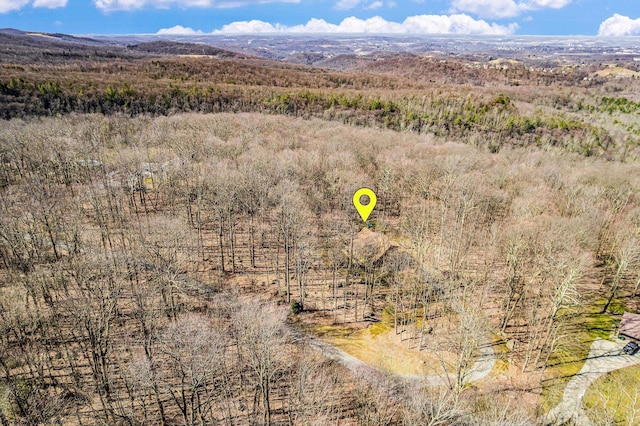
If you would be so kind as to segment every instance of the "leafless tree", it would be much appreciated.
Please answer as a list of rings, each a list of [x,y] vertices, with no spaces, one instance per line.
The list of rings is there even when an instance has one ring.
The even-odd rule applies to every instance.
[[[188,314],[171,323],[159,336],[157,344],[159,353],[162,354],[161,371],[163,375],[160,386],[171,396],[171,400],[178,408],[186,425],[193,425],[213,422],[216,416],[214,411],[216,399],[221,396],[217,394],[214,384],[219,373],[218,364],[223,357],[225,344],[224,339],[207,319],[194,314]]]
[[[287,337],[284,323],[286,316],[286,310],[255,301],[249,301],[242,304],[232,317],[233,330],[238,344],[238,350],[243,352],[243,360],[249,369],[262,404],[263,414],[263,422],[267,425],[271,425],[272,406],[272,391],[279,373],[285,366],[287,354],[285,348]]]

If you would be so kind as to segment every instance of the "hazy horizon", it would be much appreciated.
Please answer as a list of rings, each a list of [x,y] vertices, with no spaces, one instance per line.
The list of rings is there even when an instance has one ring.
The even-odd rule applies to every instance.
[[[424,35],[429,34],[547,36],[640,36],[640,4],[632,1],[620,1],[614,6],[595,0],[445,0],[438,1],[406,0],[195,0],[178,2],[174,0],[96,0],[85,3],[77,3],[66,0],[2,0],[0,4],[0,27],[25,28],[31,31],[85,35],[173,35],[298,33],[309,34],[385,34]]]

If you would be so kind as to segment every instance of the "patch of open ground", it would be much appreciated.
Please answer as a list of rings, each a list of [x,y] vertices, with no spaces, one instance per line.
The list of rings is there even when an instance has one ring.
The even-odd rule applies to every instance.
[[[640,390],[638,386],[640,382],[640,364],[611,372],[597,379],[587,390],[583,399],[583,407],[591,421],[596,424],[610,421],[617,425],[635,425],[640,423]],[[640,358],[640,354],[635,356]]]
[[[544,413],[548,412],[559,404],[563,398],[566,386],[573,377],[580,372],[583,367],[593,343],[597,340],[609,338],[615,318],[608,314],[601,312],[604,301],[597,300],[591,305],[583,307],[580,312],[575,312],[572,316],[572,323],[567,326],[566,331],[571,334],[564,343],[556,348],[550,359],[549,365],[545,371],[545,377],[543,381],[542,400],[541,408]]]
[[[434,366],[437,366],[437,374],[442,372],[438,359],[433,353],[426,348],[419,350],[410,339],[402,340],[402,334],[395,334],[393,328],[381,322],[369,324],[366,328],[357,328],[340,325],[319,325],[312,328],[312,333],[318,336],[324,341],[353,356],[372,367],[400,375],[416,375],[425,374],[426,370],[432,370],[428,373],[436,373]]]
[[[437,385],[451,386],[455,381],[454,374],[447,370],[451,369],[451,361],[456,354],[443,351],[436,353],[427,349],[420,351],[415,347],[409,347],[407,342],[394,333],[392,328],[379,322],[367,328],[355,331],[346,326],[315,326],[312,332],[322,338],[308,336],[310,346],[327,357],[341,363],[351,370],[372,369],[391,372],[405,379],[422,381]],[[464,383],[479,381],[487,377],[495,367],[496,360],[493,344],[489,339],[481,339],[472,365],[465,375]]]
[[[626,68],[620,67],[613,67],[600,70],[595,73],[597,76],[604,77],[614,77],[623,78],[640,77],[640,73]]]
[[[410,339],[403,340],[400,334],[396,334],[392,328],[380,323],[375,323],[364,329],[347,334],[335,334],[329,337],[325,333],[324,339],[333,345],[369,365],[379,369],[401,375],[410,375],[414,376],[443,374],[445,372],[442,364],[434,352],[425,348],[420,351]],[[445,353],[439,355],[445,360],[444,365],[449,367],[447,360],[455,354]]]
[[[589,354],[581,370],[569,380],[564,391],[563,397],[559,404],[551,410],[543,417],[542,422],[547,425],[561,425],[571,420],[580,425],[592,425],[591,421],[583,409],[582,402],[588,387],[600,377],[612,371],[635,365],[640,363],[640,355],[630,356],[621,352],[626,341],[611,341],[600,339],[596,339],[591,347]]]

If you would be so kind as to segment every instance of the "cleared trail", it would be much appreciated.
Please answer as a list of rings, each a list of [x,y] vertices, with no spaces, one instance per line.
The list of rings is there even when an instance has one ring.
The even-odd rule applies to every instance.
[[[356,358],[331,344],[309,334],[305,334],[303,338],[307,341],[308,345],[314,350],[327,358],[338,362],[351,371],[365,371],[378,372],[379,369],[364,362]],[[489,339],[485,338],[479,344],[479,353],[473,365],[469,370],[465,372],[464,383],[468,383],[481,380],[488,376],[494,368],[496,360],[495,353]],[[453,373],[443,374],[436,375],[419,375],[397,374],[398,377],[406,380],[423,382],[434,385],[450,386],[456,383],[456,377]]]
[[[562,401],[546,415],[538,420],[543,425],[561,425],[571,420],[578,426],[591,426],[592,424],[582,407],[582,400],[589,386],[598,378],[612,371],[635,365],[640,364],[640,354],[630,356],[620,352],[626,342],[612,342],[607,340],[597,339],[593,344],[583,367],[568,383],[565,389]],[[308,334],[300,334],[301,338],[305,340],[312,349],[329,359],[338,362],[350,370],[356,372],[369,371],[373,373],[379,372],[379,369],[364,362],[327,342]],[[469,383],[482,380],[488,376],[495,366],[496,356],[489,339],[484,339],[479,345],[479,353],[474,364],[465,374],[464,383]],[[398,374],[397,376],[405,380],[425,383],[436,386],[455,386],[456,376],[451,373],[438,375],[416,375]]]

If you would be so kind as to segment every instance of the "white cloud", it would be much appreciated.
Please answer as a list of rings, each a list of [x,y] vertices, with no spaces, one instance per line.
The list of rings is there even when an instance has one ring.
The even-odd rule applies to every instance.
[[[27,3],[28,5],[29,0],[0,0],[0,13],[7,13],[14,10],[18,10],[25,6]]]
[[[530,0],[524,4],[530,9],[527,10],[532,10],[546,8],[559,9],[571,4],[574,0]]]
[[[513,0],[454,0],[452,3],[454,10],[460,11],[469,12],[482,17],[501,18],[517,16],[520,12],[519,7]]]
[[[640,36],[640,19],[632,19],[629,17],[617,14],[615,14],[603,22],[600,26],[598,36]]]
[[[571,4],[574,0],[525,0],[521,1],[511,0],[452,0],[452,11],[459,11],[472,13],[480,17],[487,18],[505,18],[514,17],[526,12],[539,10],[547,8],[555,9],[559,9]]]
[[[379,8],[383,6],[385,4],[381,1],[375,1],[365,7],[365,9],[370,10],[374,10]]]
[[[298,3],[300,0],[93,0],[96,7],[104,11],[127,10],[134,10],[146,8],[167,9],[171,7],[189,8],[193,7],[206,8],[227,8],[238,7],[251,4],[264,4],[277,2],[294,3]]]
[[[0,0],[0,14],[6,13],[19,10],[26,6],[30,3],[30,0]],[[56,8],[65,7],[67,4],[67,0],[33,0],[32,7],[36,8],[40,8],[40,7],[52,9]]]
[[[162,29],[157,32],[158,35],[193,35],[204,34],[199,30],[193,30],[192,28],[180,26],[179,24],[175,26],[170,28],[166,28]]]
[[[225,25],[220,29],[213,32],[215,34],[240,34],[275,33],[358,33],[381,34],[479,34],[502,35],[513,34],[518,27],[514,22],[506,26],[475,19],[467,15],[462,14],[450,15],[424,15],[410,16],[400,23],[386,20],[379,16],[364,20],[354,17],[345,18],[339,25],[329,23],[322,19],[313,18],[303,25],[288,26],[256,20],[235,22]]]
[[[340,10],[350,10],[362,5],[362,9],[367,10],[373,10],[378,9],[384,6],[386,4],[381,0],[375,0],[368,4],[364,5],[362,4],[367,2],[365,0],[338,0],[335,5],[335,9]],[[395,7],[398,5],[392,0],[391,0],[386,3],[389,8]]]
[[[339,10],[348,10],[352,9],[356,7],[360,4],[361,0],[340,0],[336,3],[335,8]]]
[[[40,7],[44,8],[48,8],[51,9],[65,7],[67,4],[67,0],[35,0],[33,3],[33,7],[36,8]]]
[[[95,0],[94,3],[97,8],[104,10],[129,10],[142,8],[144,6],[145,0]]]
[[[100,9],[109,11],[118,10],[130,10],[141,9],[147,6],[158,8],[168,8],[173,5],[178,5],[182,7],[203,7],[208,6],[211,1],[207,0],[187,0],[178,2],[171,0],[94,0],[95,5]]]
[[[240,21],[225,25],[219,30],[214,31],[214,33],[221,33],[242,34],[246,33],[250,34],[265,33],[273,33],[282,31],[278,24],[275,26],[266,22],[258,20],[253,20],[251,21]]]

